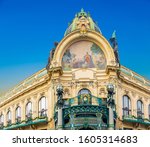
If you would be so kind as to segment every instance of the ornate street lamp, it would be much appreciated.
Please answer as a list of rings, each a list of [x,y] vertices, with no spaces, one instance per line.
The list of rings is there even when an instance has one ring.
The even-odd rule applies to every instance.
[[[113,95],[114,93],[114,85],[112,84],[108,84],[107,87],[108,94]]]
[[[107,91],[108,93],[107,98],[107,102],[108,106],[111,106],[109,107],[114,108],[115,106],[115,102],[113,98],[114,93],[115,94],[114,90],[115,91],[114,85],[112,84],[108,84],[107,87]]]
[[[62,130],[63,128],[63,114],[62,110],[63,106],[63,87],[60,83],[56,88],[57,96],[57,103],[56,104],[58,108],[58,121],[57,128],[58,130]]]
[[[63,107],[63,91],[64,93],[62,84],[58,84],[60,85],[57,85],[56,89],[57,95],[57,104],[58,108]]]
[[[116,93],[114,91],[115,89],[113,84],[108,84],[107,87],[107,93],[108,91],[107,99],[107,103],[109,110],[109,130],[114,130],[114,114],[113,110],[115,107],[115,102],[113,98],[113,95]]]

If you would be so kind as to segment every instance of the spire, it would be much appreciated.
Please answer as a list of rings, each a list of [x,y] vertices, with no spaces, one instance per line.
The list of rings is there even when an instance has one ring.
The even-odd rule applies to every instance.
[[[120,66],[119,56],[118,51],[118,44],[116,36],[116,30],[114,30],[113,34],[112,32],[112,37],[110,39],[111,45],[114,51],[115,56],[116,58],[116,62],[119,63]]]
[[[84,13],[84,9],[82,7],[81,9],[81,13]]]
[[[95,22],[90,15],[90,13],[89,12],[85,12],[83,8],[81,8],[80,12],[76,13],[75,17],[71,23],[71,25],[70,23],[66,31],[65,32],[64,36],[65,36],[70,33],[76,30],[80,30],[80,32],[85,33],[88,31],[86,30],[93,30],[99,33],[101,33],[101,31],[97,24]]]
[[[114,30],[113,34],[112,32],[112,37],[110,37],[116,39],[116,30]]]
[[[84,16],[82,17],[87,17],[87,13],[85,12],[83,8],[80,9],[82,10],[78,13],[78,17]]]

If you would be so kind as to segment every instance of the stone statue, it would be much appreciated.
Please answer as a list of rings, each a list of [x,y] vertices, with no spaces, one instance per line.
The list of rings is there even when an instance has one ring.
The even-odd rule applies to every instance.
[[[58,108],[62,108],[63,106],[63,96],[64,90],[63,92],[63,87],[60,83],[60,85],[58,85],[56,89],[57,95],[57,106]]]
[[[59,43],[58,42],[54,42],[54,47],[50,52],[49,58],[48,59],[48,63],[46,67],[47,71],[48,70],[51,62],[53,58],[55,51],[56,48]]]
[[[112,48],[114,49],[115,59],[116,57],[116,62],[120,65],[119,57],[118,50],[118,45],[116,37],[116,31],[114,31],[111,38],[110,39],[111,45],[112,43]]]
[[[107,98],[107,102],[108,106],[109,106],[114,109],[115,107],[115,100],[113,98],[114,93],[115,94],[114,90],[114,86],[112,84],[108,84],[107,87],[107,93],[108,91]]]

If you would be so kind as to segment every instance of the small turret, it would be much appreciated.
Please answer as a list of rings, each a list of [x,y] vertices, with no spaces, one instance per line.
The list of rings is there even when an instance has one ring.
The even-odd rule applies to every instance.
[[[72,32],[76,30],[79,30],[84,33],[85,30],[93,30],[99,33],[101,33],[101,31],[97,24],[93,20],[91,17],[89,12],[87,13],[85,12],[83,8],[82,8],[80,12],[76,14],[74,19],[73,19],[72,23],[69,24],[69,26],[65,32],[64,36],[65,36]]]

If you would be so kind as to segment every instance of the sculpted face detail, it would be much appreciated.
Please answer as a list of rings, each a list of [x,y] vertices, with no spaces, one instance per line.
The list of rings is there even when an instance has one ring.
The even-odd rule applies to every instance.
[[[72,70],[70,69],[83,68],[96,68],[100,70],[104,70],[106,67],[106,59],[104,54],[100,47],[96,45],[96,44],[89,41],[80,41],[71,45],[65,52],[62,59],[62,64],[63,70],[68,71]]]

